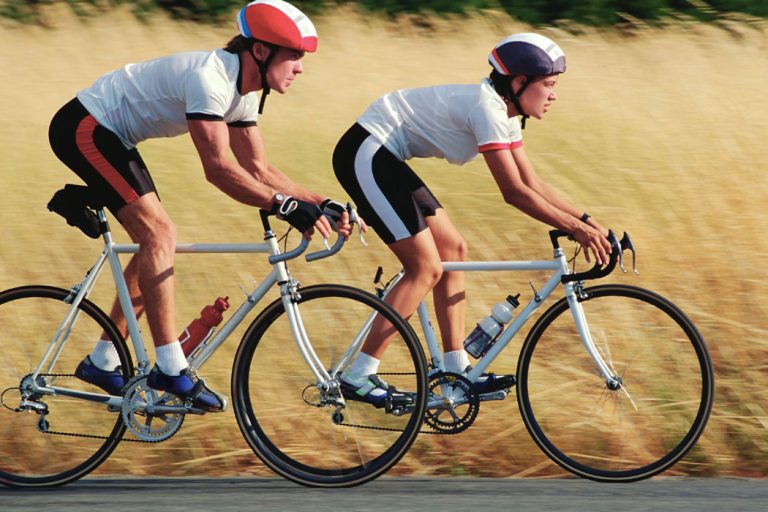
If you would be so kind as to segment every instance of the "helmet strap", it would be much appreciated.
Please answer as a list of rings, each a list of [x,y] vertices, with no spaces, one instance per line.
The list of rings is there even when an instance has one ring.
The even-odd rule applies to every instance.
[[[267,71],[278,50],[278,46],[261,41],[257,41],[270,49],[270,52],[266,59],[262,62],[255,57],[252,50],[249,52],[254,60],[259,70],[262,88],[262,91],[259,105],[258,114],[262,114],[267,95],[272,91],[267,79]]]
[[[519,115],[522,115],[521,122],[521,129],[525,129],[526,121],[529,117],[523,110],[520,103],[520,97],[524,91],[533,81],[534,77],[532,76],[526,76],[526,80],[520,88],[516,93],[512,90],[510,82],[509,98],[512,102]]]

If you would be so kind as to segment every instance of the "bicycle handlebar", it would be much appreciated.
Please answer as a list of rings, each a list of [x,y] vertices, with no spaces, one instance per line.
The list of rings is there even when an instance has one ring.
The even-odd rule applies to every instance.
[[[289,251],[280,254],[268,256],[269,263],[274,265],[274,264],[292,259],[302,254],[307,248],[309,244],[309,240],[302,236],[300,244],[295,248]]]
[[[339,252],[347,240],[343,237],[340,233],[334,245],[329,247],[326,240],[326,245],[327,249],[313,252],[305,256],[306,261],[311,262],[331,256]],[[286,261],[299,256],[306,250],[310,241],[303,237],[300,243],[295,249],[276,255],[269,256],[268,260],[270,264]],[[271,227],[269,223],[268,217],[274,215],[273,213],[262,209],[260,215],[265,232],[271,231]],[[356,210],[348,204],[349,220],[351,224],[359,223],[359,221]],[[333,220],[329,218],[333,227]],[[362,237],[361,231],[361,241],[365,243]]]
[[[598,279],[608,275],[615,269],[617,262],[622,271],[626,272],[623,262],[623,251],[627,249],[631,251],[633,259],[633,270],[637,274],[635,248],[628,233],[624,231],[623,236],[620,241],[612,230],[609,230],[608,238],[612,246],[609,262],[604,267],[597,263],[590,269],[584,272],[563,275],[560,282],[564,283],[594,279]],[[559,230],[551,230],[549,233],[551,242],[554,249],[559,249],[559,239],[564,237],[573,240],[572,234]]]

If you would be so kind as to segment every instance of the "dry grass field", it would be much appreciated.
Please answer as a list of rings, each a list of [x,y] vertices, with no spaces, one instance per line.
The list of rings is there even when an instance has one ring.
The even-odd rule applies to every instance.
[[[764,278],[768,228],[765,202],[768,191],[768,95],[768,24],[742,21],[725,27],[682,22],[664,29],[643,28],[630,35],[590,29],[574,34],[552,29],[543,31],[560,42],[568,55],[569,72],[561,78],[557,101],[544,122],[530,121],[525,133],[527,150],[542,177],[605,225],[630,232],[638,248],[640,276],[616,274],[606,280],[645,286],[667,296],[691,316],[707,341],[716,367],[716,401],[709,425],[691,456],[669,474],[767,476],[768,468],[768,291]],[[54,157],[47,143],[47,125],[56,109],[101,74],[124,64],[178,51],[219,47],[233,34],[232,27],[199,26],[156,17],[144,25],[122,10],[82,22],[58,7],[47,13],[52,28],[22,27],[0,20],[0,223],[0,289],[32,282],[68,286],[77,282],[101,249],[44,208],[53,191],[76,178]],[[495,42],[510,32],[530,29],[500,14],[435,20],[430,31],[408,23],[402,26],[341,10],[317,19],[321,51],[305,58],[305,72],[286,95],[271,94],[261,123],[272,162],[300,182],[338,198],[344,195],[332,175],[330,161],[335,142],[368,103],[391,89],[443,83],[478,82],[489,70],[484,58]],[[542,259],[550,256],[545,226],[506,206],[480,159],[461,168],[439,161],[412,161],[468,240],[472,259]],[[458,437],[422,436],[395,471],[400,474],[527,476],[560,474],[531,441],[520,420],[515,400],[483,405],[478,424]],[[206,183],[191,142],[187,136],[146,142],[140,147],[183,242],[260,240],[257,212],[232,201]],[[268,474],[243,441],[231,412],[188,420],[181,435],[155,447],[123,445],[99,471],[105,473],[184,475]],[[265,275],[267,265],[257,257],[181,256],[177,265],[178,325],[182,326],[217,295],[242,296],[238,289]],[[398,265],[372,234],[367,248],[353,242],[335,259],[295,266],[304,283],[335,281],[367,288],[378,264],[393,274]],[[541,284],[540,276],[468,275],[468,325],[508,293],[530,294],[528,280]],[[214,387],[228,391],[231,362],[242,328],[203,371]],[[512,371],[517,358],[515,347],[494,364],[494,371]],[[112,293],[104,278],[94,301],[108,308]]]

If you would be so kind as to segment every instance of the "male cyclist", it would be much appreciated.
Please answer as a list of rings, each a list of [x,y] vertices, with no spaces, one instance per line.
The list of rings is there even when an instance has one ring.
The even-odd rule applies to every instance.
[[[145,311],[156,350],[156,364],[147,378],[150,387],[192,400],[195,407],[210,411],[222,411],[227,399],[209,388],[190,371],[178,339],[174,316],[174,251],[177,231],[159,199],[154,183],[135,145],[149,138],[173,136],[189,132],[200,157],[207,180],[236,201],[277,212],[278,216],[309,236],[315,228],[325,238],[333,230],[324,213],[339,223],[340,233],[347,237],[351,229],[345,207],[297,184],[268,162],[257,120],[270,89],[284,94],[302,69],[301,60],[305,53],[316,51],[318,40],[314,25],[299,9],[282,0],[256,0],[243,7],[236,18],[239,32],[224,48],[208,52],[185,52],[126,66],[103,76],[59,110],[50,124],[49,139],[55,154],[80,177],[107,206],[140,249],[125,268],[125,276],[137,315]],[[124,383],[113,343],[103,338],[75,370],[78,378],[119,396]],[[71,218],[76,205],[55,197],[48,207]],[[128,325],[117,300],[110,315],[124,335]],[[227,156],[230,149],[237,161]]]
[[[402,263],[406,274],[386,299],[403,317],[409,317],[426,294],[432,289],[438,323],[443,340],[446,371],[466,375],[471,367],[462,343],[464,336],[465,285],[463,272],[442,272],[441,261],[464,261],[467,245],[438,200],[405,161],[414,158],[437,157],[461,166],[481,153],[506,202],[536,219],[572,234],[590,259],[590,254],[603,263],[611,250],[606,231],[592,217],[565,201],[537,175],[523,147],[521,131],[528,116],[541,119],[556,99],[555,88],[559,75],[565,71],[565,54],[558,45],[541,34],[523,33],[507,37],[490,52],[491,75],[477,85],[446,85],[390,92],[372,104],[343,136],[334,151],[333,164],[337,178],[355,202],[363,216]],[[410,401],[410,395],[393,389],[375,375],[388,343],[387,326],[377,319],[357,358],[342,376],[342,391],[346,397],[382,407],[387,403]],[[515,383],[513,375],[483,374],[474,385],[479,394],[508,387]]]

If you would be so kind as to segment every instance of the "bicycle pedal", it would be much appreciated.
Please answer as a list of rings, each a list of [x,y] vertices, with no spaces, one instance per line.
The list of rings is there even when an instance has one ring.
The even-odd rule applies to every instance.
[[[509,393],[509,388],[504,390],[500,390],[478,395],[481,402],[488,401],[498,401],[503,400],[507,397]]]
[[[193,407],[186,407],[185,405],[185,412],[182,412],[182,414],[186,414],[205,415],[208,411],[201,409]]]

